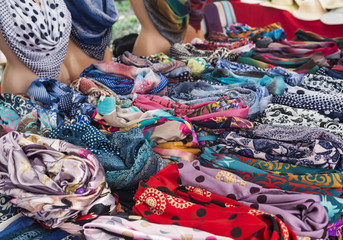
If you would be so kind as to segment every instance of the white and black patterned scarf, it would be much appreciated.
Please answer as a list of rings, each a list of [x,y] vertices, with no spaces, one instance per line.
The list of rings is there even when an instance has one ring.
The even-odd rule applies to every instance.
[[[0,29],[5,40],[12,50],[27,67],[36,74],[41,77],[45,77],[56,78],[59,74],[61,64],[66,54],[71,28],[71,16],[63,0],[41,0],[39,5],[33,0],[0,0]]]

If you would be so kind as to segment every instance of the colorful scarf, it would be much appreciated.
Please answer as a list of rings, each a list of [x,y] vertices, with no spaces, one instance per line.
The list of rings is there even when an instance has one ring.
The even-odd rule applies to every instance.
[[[174,86],[167,91],[165,95],[177,102],[182,104],[191,105],[212,101],[217,101],[219,97],[226,96],[230,99],[241,99],[243,104],[249,106],[249,117],[260,112],[260,108],[259,99],[256,93],[252,90],[245,88],[216,85],[203,81],[199,81],[197,82],[187,82],[179,83]]]
[[[105,85],[93,79],[80,77],[82,78],[74,80],[70,85],[71,88],[83,95],[86,95],[88,98],[88,102],[91,104],[96,106],[107,97],[116,97],[117,99],[117,95]]]
[[[232,199],[220,196],[204,189],[181,185],[178,167],[176,164],[170,164],[154,176],[149,178],[149,180],[141,181],[137,192],[134,198],[136,203],[133,209],[133,213],[144,217],[150,222],[171,225],[175,224],[181,226],[194,228],[214,234],[233,238],[238,240],[243,239],[296,239],[295,234],[280,219],[273,215],[251,208]],[[196,180],[201,183],[205,179],[201,177]]]
[[[217,82],[225,84],[231,87],[245,87],[247,86],[257,88],[262,87],[266,87],[269,93],[273,95],[280,95],[284,93],[285,89],[289,86],[284,80],[282,76],[277,76],[273,77],[266,75],[262,77],[256,76],[247,76],[236,74],[230,70],[226,68],[208,68],[201,74],[201,78],[210,82]]]
[[[78,116],[84,115],[90,117],[94,114],[95,107],[87,102],[87,97],[80,94],[69,87],[69,86],[54,79],[44,78],[38,78],[32,83],[26,93],[33,99],[43,104],[44,108],[55,111],[57,115],[59,115],[61,119],[66,119],[64,120],[72,119]]]
[[[176,79],[185,81],[190,79],[191,78],[190,74],[190,70],[186,65],[185,63],[177,60],[173,60],[169,62],[153,62],[146,58],[138,57],[132,53],[126,51],[116,59],[119,63],[122,63],[129,66],[134,66],[138,68],[149,68],[155,72],[156,73],[160,73],[167,77],[168,78]]]
[[[171,44],[176,43],[182,42],[186,31],[189,20],[189,14],[191,11],[191,5],[190,0],[168,0],[164,1],[156,0],[144,0],[144,4],[147,12],[151,20],[156,28]]]
[[[191,10],[189,19],[189,23],[196,31],[200,30],[201,26],[201,21],[203,20],[204,16],[204,7],[206,6],[207,0],[191,0]]]
[[[106,48],[112,39],[112,26],[118,19],[118,11],[114,1],[110,0],[103,0],[99,1],[85,0],[80,1],[64,0],[65,3],[72,16],[72,23],[71,38],[76,44],[79,47],[89,56],[98,60],[103,60]]]
[[[151,69],[147,68],[138,68],[134,66],[128,66],[124,64],[113,62],[107,62],[105,63],[101,63],[93,64],[82,72],[80,76],[94,79],[102,83],[108,87],[114,92],[118,94],[125,95],[132,93],[156,93],[163,94],[168,82],[165,76],[160,73],[154,73]]]
[[[274,23],[261,28],[259,28],[251,27],[247,25],[243,25],[239,23],[235,23],[237,24],[230,24],[227,29],[226,33],[229,37],[234,38],[238,37],[239,38],[252,38],[256,35],[267,33],[278,29],[282,29],[282,27],[280,23]],[[283,34],[279,37],[285,38],[285,34],[283,31]]]
[[[198,49],[203,50],[214,50],[218,48],[223,47],[230,49],[230,50],[239,48],[243,46],[247,45],[251,42],[250,41],[249,39],[238,39],[237,41],[229,42],[225,42],[209,41],[197,39],[193,39],[191,43],[194,46]]]
[[[326,208],[330,223],[336,222],[341,217],[341,213],[343,210],[343,202],[341,198],[343,192],[342,189],[342,181],[338,179],[342,173],[336,170],[314,169],[287,164],[268,164],[268,162],[257,159],[253,159],[238,155],[223,149],[221,146],[214,146],[215,149],[205,148],[204,152],[199,158],[201,165],[208,167],[230,171],[230,172],[239,176],[245,181],[257,184],[267,189],[280,189],[292,192],[307,193],[319,195],[321,199],[321,204]],[[294,174],[282,174],[288,171],[288,170],[294,172]],[[304,172],[308,172],[310,173],[304,176]],[[268,169],[272,169],[275,167],[275,171]]]
[[[343,39],[341,38],[328,38],[320,35],[316,33],[310,31],[306,31],[302,29],[297,29],[294,34],[295,34],[296,38],[295,41],[304,41],[323,42],[336,42],[339,48],[342,49],[343,47]]]
[[[13,198],[11,201],[15,206],[20,208],[22,213],[27,216],[32,217],[41,222],[48,227],[55,228],[61,226],[65,222],[70,221],[81,215],[86,215],[91,213],[100,214],[97,211],[101,210],[103,214],[112,214],[115,210],[115,199],[111,194],[106,182],[105,173],[100,163],[94,155],[86,150],[65,142],[58,140],[45,138],[38,135],[21,134],[17,132],[11,132],[0,138],[1,143],[0,146],[2,155],[0,159],[1,169],[1,183],[0,192]]]
[[[208,168],[200,165],[199,161],[196,160],[191,163],[186,161],[180,161],[178,165],[181,184],[194,187],[198,191],[205,189],[210,192],[233,199],[253,208],[265,212],[275,215],[287,224],[297,235],[302,236],[311,237],[326,236],[325,228],[328,223],[328,216],[325,208],[321,205],[319,196],[307,194],[295,194],[290,192],[274,189],[266,189],[256,184],[245,181],[238,175],[219,169]]]
[[[47,0],[41,1],[40,5],[33,1],[0,0],[0,30],[4,38],[11,49],[18,57],[29,69],[40,77],[56,78],[60,72],[60,66],[64,59],[66,54],[71,28],[71,16],[63,0]]]
[[[200,230],[176,225],[166,225],[148,222],[140,216],[132,215],[125,215],[121,214],[116,216],[100,216],[95,220],[83,226],[85,236],[87,240],[96,240],[100,239],[105,240],[110,240],[116,237],[121,236],[125,238],[158,240],[187,239],[190,237],[193,239],[208,239],[227,240],[231,240],[231,238],[221,236],[217,236]]]
[[[292,86],[298,86],[301,81],[303,76],[297,72],[291,71],[281,67],[267,68],[256,67],[251,65],[240,63],[225,60],[221,59],[218,59],[216,66],[218,68],[226,68],[234,72],[262,72],[267,74],[271,76],[283,76],[286,83]]]
[[[152,149],[139,128],[133,128],[127,132],[117,132],[106,135],[96,128],[89,125],[73,124],[71,125],[62,126],[53,130],[49,136],[51,138],[57,138],[85,148],[95,154],[106,171],[106,180],[112,189],[120,189],[134,186],[141,180],[153,175],[163,168],[166,164],[157,154],[153,153]]]

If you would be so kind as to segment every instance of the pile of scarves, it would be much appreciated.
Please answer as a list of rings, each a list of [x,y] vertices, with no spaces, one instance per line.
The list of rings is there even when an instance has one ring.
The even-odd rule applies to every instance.
[[[50,78],[36,78],[25,95],[0,94],[0,145],[2,149],[0,159],[0,198],[4,217],[0,219],[0,239],[112,239],[118,237],[140,239],[337,239],[342,236],[343,188],[343,148],[342,61],[340,40],[324,38],[305,31],[296,32],[299,39],[285,40],[281,26],[277,23],[263,28],[253,28],[239,24],[230,26],[226,35],[212,32],[207,39],[196,39],[186,44],[176,43],[171,46],[170,56],[161,53],[145,57],[126,52],[109,62],[93,64],[85,69],[79,78],[69,86]],[[178,7],[198,4],[200,12],[203,1],[166,1],[168,14],[174,14],[180,30],[188,20]],[[145,0],[151,11],[161,3]]]

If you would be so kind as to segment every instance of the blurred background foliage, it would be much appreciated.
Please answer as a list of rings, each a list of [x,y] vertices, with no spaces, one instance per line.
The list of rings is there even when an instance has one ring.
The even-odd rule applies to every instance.
[[[140,25],[138,20],[134,13],[128,0],[119,0],[121,1],[116,1],[116,5],[118,9],[119,15],[118,21],[113,25],[112,29],[113,33],[112,38],[113,40],[129,34],[132,33],[138,33]]]

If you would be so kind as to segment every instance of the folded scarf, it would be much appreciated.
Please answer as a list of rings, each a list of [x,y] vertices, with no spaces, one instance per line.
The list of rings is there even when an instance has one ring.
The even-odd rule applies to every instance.
[[[177,79],[182,80],[186,80],[190,79],[190,70],[186,65],[184,62],[173,60],[169,62],[153,62],[148,59],[146,59],[138,57],[132,53],[125,51],[124,53],[117,58],[117,61],[126,65],[130,66],[134,66],[138,68],[142,68],[146,67],[151,69],[152,70],[156,73],[160,73],[164,75],[169,78]]]
[[[308,90],[298,87],[291,87],[282,95],[272,97],[272,103],[275,103],[297,108],[302,108],[316,111],[321,114],[326,116],[338,122],[343,122],[343,96],[340,95],[326,94],[314,91]]]
[[[180,177],[180,181],[182,185],[193,186],[198,190],[203,189],[219,195],[228,197],[253,208],[265,212],[275,215],[282,220],[299,236],[314,237],[320,236],[325,237],[326,234],[325,229],[328,223],[328,215],[325,208],[320,204],[320,196],[308,194],[295,194],[291,192],[275,189],[266,189],[256,184],[244,181],[240,176],[221,169],[208,168],[200,165],[198,160],[193,161],[192,163],[182,160],[178,165]],[[198,180],[203,178],[203,182]]]
[[[165,166],[166,164],[157,154],[153,153],[152,149],[148,142],[146,141],[142,132],[139,128],[133,128],[126,132],[117,132],[105,135],[101,131],[94,127],[89,125],[74,124],[63,126],[53,130],[49,136],[51,138],[57,138],[85,148],[95,154],[106,171],[106,180],[111,188],[112,189],[120,189],[134,186],[141,180],[155,174]]]
[[[162,94],[168,84],[168,80],[161,73],[157,73],[153,72],[150,68],[138,68],[134,66],[128,66],[124,64],[120,63],[112,62],[107,62],[105,63],[101,63],[93,64],[87,68],[82,72],[80,76],[94,79],[102,83],[108,87],[113,91],[118,94],[125,95],[132,93],[157,93]]]
[[[209,62],[213,65],[215,65],[218,59],[219,58],[231,61],[236,61],[239,55],[233,52],[227,48],[225,47],[218,48],[215,50],[200,50],[191,44],[190,43],[186,44],[185,44],[176,43],[171,46],[170,51],[170,57],[174,58],[178,60],[188,60],[193,58],[200,57]]]
[[[83,95],[86,95],[88,98],[88,102],[95,106],[96,106],[107,97],[113,97],[118,98],[116,94],[110,89],[106,86],[98,81],[95,80],[90,78],[85,78],[81,77],[81,78],[74,80],[70,85],[71,88]]]
[[[190,0],[168,0],[164,1],[156,0],[144,0],[144,4],[147,12],[151,20],[157,29],[171,44],[176,43],[182,42],[186,31],[189,20],[189,14],[191,11],[191,7]]]
[[[27,91],[27,93],[33,100],[37,101],[42,104],[43,104],[44,108],[55,111],[57,116],[58,116],[63,120],[67,120],[75,118],[79,116],[85,116],[89,118],[94,114],[95,107],[87,102],[87,97],[80,94],[71,88],[69,86],[54,79],[44,78],[37,78],[30,86]]]
[[[283,76],[286,83],[292,86],[297,86],[301,82],[303,75],[293,71],[291,71],[281,67],[267,68],[256,67],[251,65],[240,63],[225,60],[221,59],[218,59],[216,66],[218,68],[226,68],[232,71],[237,72],[252,72],[252,71],[265,73],[271,76]]]
[[[171,88],[166,92],[166,96],[177,102],[182,104],[191,105],[212,101],[217,101],[220,96],[226,96],[230,99],[241,99],[243,104],[249,106],[249,112],[248,116],[252,116],[260,112],[259,98],[255,92],[249,89],[239,87],[235,87],[216,85],[202,81],[196,82],[183,82],[177,84]]]
[[[269,93],[275,95],[281,95],[289,85],[285,83],[285,82],[282,76],[278,76],[272,77],[265,75],[263,77],[253,76],[255,77],[249,76],[239,75],[226,68],[208,68],[201,74],[201,78],[210,82],[219,82],[228,85],[232,87],[239,87],[252,86],[256,88],[261,87],[266,87]]]
[[[72,17],[72,24],[71,37],[78,47],[79,47],[89,56],[98,60],[103,60],[106,48],[110,43],[112,36],[112,25],[118,20],[118,11],[115,4],[115,1],[111,0],[102,0],[98,1],[90,0],[80,0],[76,1],[70,0],[64,0]]]
[[[322,205],[327,208],[329,223],[338,221],[343,210],[343,203],[341,199],[343,190],[341,178],[342,172],[338,170],[329,169],[313,169],[285,163],[279,163],[255,159],[239,155],[230,151],[219,145],[216,145],[211,148],[206,147],[198,159],[203,166],[230,171],[230,172],[239,176],[245,181],[254,183],[266,189],[271,189],[275,190],[280,189],[292,192],[315,194],[320,196]],[[235,193],[231,193],[232,198],[237,197]],[[295,174],[286,174],[290,172]]]
[[[192,239],[202,239],[231,240],[231,238],[221,236],[217,236],[197,229],[189,228],[176,225],[166,225],[148,222],[140,216],[132,215],[122,215],[114,216],[100,216],[95,220],[83,226],[85,236],[87,240],[97,240],[100,238],[103,240],[112,240],[116,237],[121,236],[124,238],[131,237],[135,239],[161,239],[165,240],[178,239],[188,239],[188,237],[192,235]]]
[[[115,199],[111,194],[106,182],[105,173],[99,161],[93,154],[86,150],[68,143],[54,139],[50,139],[36,135],[23,134],[16,132],[11,132],[0,138],[1,143],[0,145],[1,151],[0,161],[1,169],[0,173],[1,177],[0,193],[13,197],[11,201],[15,206],[20,208],[22,213],[39,221],[48,227],[55,228],[61,226],[65,222],[70,221],[81,215],[86,215],[91,213],[100,214],[112,214],[115,210]]]
[[[240,131],[229,131],[224,133],[218,140],[224,147],[231,151],[244,156],[279,162],[285,162],[293,164],[315,168],[325,168],[343,170],[343,139],[321,129],[302,126],[274,126],[261,124],[256,126],[252,130]]]
[[[180,173],[176,164],[170,164],[155,175],[144,181],[140,182],[138,190],[134,197],[136,203],[133,209],[133,213],[144,217],[150,222],[168,225],[175,224],[186,227],[196,228],[203,231],[222,236],[230,237],[237,240],[250,239],[297,239],[292,230],[277,217],[273,215],[254,209],[228,197],[220,196],[205,189],[184,185],[180,185]],[[206,178],[201,176],[195,180],[202,183]]]
[[[343,95],[343,78],[334,78],[328,75],[319,74],[317,70],[316,74],[306,74],[303,78],[299,86],[303,87],[307,89],[324,93],[336,95]]]
[[[36,3],[32,1],[0,0],[0,29],[3,36],[10,48],[29,69],[40,77],[45,77],[56,78],[60,72],[60,66],[65,57],[71,29],[71,16],[63,0],[47,0],[41,1],[40,6]]]
[[[315,111],[301,108],[295,108],[284,105],[276,104],[269,104],[265,110],[260,118],[260,123],[281,126],[292,126],[292,125],[313,127],[317,128],[321,128],[338,136],[343,138],[343,123],[340,123]]]

